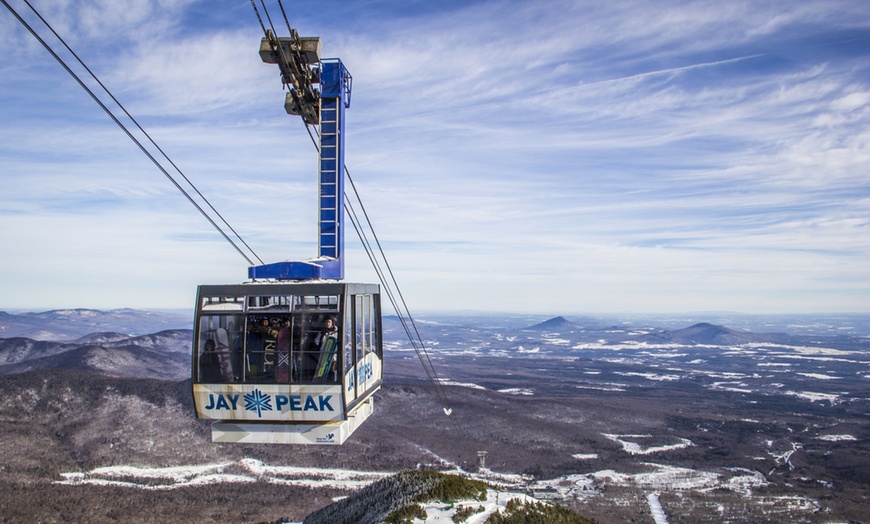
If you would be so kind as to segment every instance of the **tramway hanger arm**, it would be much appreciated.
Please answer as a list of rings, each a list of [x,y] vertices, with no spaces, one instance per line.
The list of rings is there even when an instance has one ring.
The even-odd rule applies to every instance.
[[[300,116],[307,125],[320,125],[319,95],[315,87],[319,80],[318,75],[322,43],[319,37],[299,37],[296,31],[292,30],[290,37],[277,37],[269,30],[261,41],[259,54],[264,63],[278,64],[283,83],[288,89],[285,101],[285,109],[288,114]]]
[[[301,261],[291,260],[249,267],[249,278],[285,280],[344,279],[344,178],[343,168],[345,160],[344,116],[350,100],[352,77],[339,59],[321,59],[321,42],[319,37],[300,37],[293,29],[290,37],[277,37],[269,30],[261,41],[260,55],[263,62],[278,64],[284,86],[288,87],[284,108],[288,114],[301,116],[306,125],[320,125],[319,157],[318,254],[316,258]]]

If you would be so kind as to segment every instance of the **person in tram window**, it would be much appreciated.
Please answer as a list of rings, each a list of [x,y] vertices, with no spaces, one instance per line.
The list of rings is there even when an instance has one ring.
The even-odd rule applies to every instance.
[[[215,350],[216,344],[214,340],[210,339],[205,341],[203,351],[200,355],[199,362],[199,381],[202,383],[216,383],[223,382],[224,378],[221,369],[218,355]]]
[[[338,351],[338,332],[337,323],[335,317],[327,317],[324,323],[324,328],[318,335],[315,341],[316,346],[319,348],[318,363],[316,368],[314,377],[315,381],[324,382],[331,379],[335,380],[337,372],[335,364]]]
[[[290,353],[291,335],[292,331],[290,318],[284,318],[281,323],[281,326],[277,333],[276,347],[277,351],[277,365],[275,373],[276,382],[283,384],[289,383],[290,361]]]
[[[335,317],[330,316],[325,319],[324,323],[324,327],[321,331],[317,336],[315,342],[318,346],[322,346],[323,342],[326,337],[333,337],[337,339],[338,331],[337,327],[337,323]]]

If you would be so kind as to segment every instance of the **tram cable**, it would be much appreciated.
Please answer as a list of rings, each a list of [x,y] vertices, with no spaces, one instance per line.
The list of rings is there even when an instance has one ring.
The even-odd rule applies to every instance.
[[[254,265],[253,261],[195,200],[116,116],[51,47],[20,15],[6,0],[0,1],[91,97],[116,124],[139,148],[205,218],[235,249],[250,265]],[[112,100],[135,125],[139,130],[211,210],[247,249],[253,257],[264,263],[257,254],[180,169],[111,92],[34,7],[26,0],[22,0],[67,50],[90,75]]]
[[[393,308],[397,313],[401,313],[398,303],[390,286],[386,284],[386,279],[374,252],[369,243],[355,210],[350,203],[346,203],[345,208],[353,226],[361,240],[365,251],[377,274],[379,279],[384,287],[384,290]],[[403,314],[398,314],[398,317],[408,338],[411,343],[414,350],[423,365],[423,367],[429,381],[435,385],[440,400],[446,405],[447,401],[446,397],[438,386],[437,373],[434,373],[434,369],[431,365],[427,367],[424,360],[417,342],[413,337]]]
[[[288,31],[292,34],[292,29],[289,23],[289,21],[285,10],[283,5],[283,1],[282,0],[278,0],[278,4],[285,22],[285,24],[287,27]],[[262,3],[263,0],[261,0]]]
[[[452,410],[446,391],[422,339],[416,324],[397,282],[354,182],[345,164],[344,169],[373,237],[401,302],[401,309],[392,288],[386,278],[375,253],[366,235],[356,211],[346,197],[345,208],[352,223],[375,270],[387,296],[396,312],[400,322],[438,398],[442,404],[442,409],[445,415],[449,417],[451,423],[464,438],[470,440],[471,436],[465,426],[451,416]],[[414,336],[411,332],[413,327]]]
[[[420,334],[415,321],[411,314],[397,281],[363,203],[361,197],[346,165],[344,165],[344,173],[351,185],[355,197],[365,217],[365,222],[371,232],[390,277],[389,282],[369,239],[365,233],[361,221],[351,203],[348,193],[345,191],[345,209],[366,253],[403,328],[409,341],[438,397],[444,405],[444,412],[449,416],[452,410],[444,388]],[[306,129],[315,148],[319,151],[318,142],[311,130],[312,126],[306,124]],[[392,291],[396,287],[396,294]]]
[[[368,240],[363,231],[358,232],[367,252],[371,251],[369,257],[376,266],[376,271],[398,316],[413,347],[430,381],[435,388],[445,406],[445,413],[449,414],[449,402],[440,379],[409,309],[390,265],[388,261],[354,182],[345,164],[344,169],[366,221],[368,228],[371,232],[390,277],[393,286],[387,281]],[[351,208],[349,214],[359,221],[355,211]],[[399,301],[397,301],[391,291],[394,285]],[[412,327],[416,337],[411,334]],[[356,222],[352,221],[356,229]],[[402,308],[399,307],[400,300]],[[404,319],[407,314],[407,321]]]
[[[353,189],[357,200],[380,253],[380,257],[383,261],[390,276],[391,285],[366,234],[361,221],[349,199],[346,198],[345,208],[352,223],[375,270],[387,296],[425,372],[437,395],[442,403],[445,414],[449,416],[452,411],[445,390],[423,341],[416,324],[397,282],[354,182],[348,169],[344,165],[345,173]]]

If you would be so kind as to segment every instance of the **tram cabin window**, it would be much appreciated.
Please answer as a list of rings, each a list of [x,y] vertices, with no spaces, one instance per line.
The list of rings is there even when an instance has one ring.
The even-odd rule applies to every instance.
[[[206,315],[201,318],[198,339],[201,350],[198,356],[199,382],[210,383],[220,383],[239,382],[242,369],[240,356],[242,347],[241,331],[244,321],[243,315]]]
[[[222,313],[201,315],[197,338],[199,347],[197,380],[201,383],[273,383],[281,384],[338,383],[342,374],[340,357],[343,339],[338,315],[340,295],[319,296],[254,296],[204,301],[202,312],[213,311]],[[246,314],[230,313],[244,309]]]

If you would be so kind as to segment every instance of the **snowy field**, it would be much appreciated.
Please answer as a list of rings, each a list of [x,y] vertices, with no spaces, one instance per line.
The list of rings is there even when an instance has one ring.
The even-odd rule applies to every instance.
[[[738,468],[703,471],[646,462],[647,472],[629,474],[607,469],[590,473],[569,475],[553,479],[537,481],[515,474],[503,474],[487,469],[470,474],[449,463],[445,473],[461,475],[487,482],[492,486],[485,501],[459,501],[453,504],[436,503],[425,506],[428,517],[426,523],[452,522],[452,517],[459,507],[482,508],[465,522],[472,524],[483,523],[489,515],[504,508],[508,501],[514,498],[525,500],[598,497],[610,486],[632,487],[647,492],[650,511],[657,524],[668,523],[667,517],[657,497],[663,492],[696,490],[702,492],[710,490],[728,490],[750,498],[754,489],[768,485],[764,476],[755,471]],[[148,490],[165,490],[222,483],[242,483],[265,482],[286,485],[357,490],[393,473],[268,465],[259,460],[243,459],[234,462],[159,468],[124,466],[103,467],[84,472],[63,473],[56,483],[66,485],[96,485]],[[674,448],[670,446],[635,448],[636,444],[626,440],[627,447],[643,455]],[[575,459],[596,459],[596,454],[577,454]],[[640,437],[636,435],[613,435],[617,440]],[[682,439],[678,446],[690,446],[690,442]],[[812,500],[801,503],[812,505]]]
[[[244,483],[262,481],[278,484],[311,487],[326,487],[351,490],[361,488],[393,473],[387,472],[372,472],[319,468],[284,466],[269,466],[258,460],[252,459],[243,459],[239,461],[215,464],[183,466],[159,468],[148,468],[129,466],[114,466],[97,468],[86,472],[63,473],[59,484],[78,485],[84,484],[116,486],[152,490],[165,490],[191,486],[222,483]]]
[[[652,438],[652,435],[623,435],[603,434],[607,438],[622,445],[624,451],[633,455],[645,455],[653,453],[666,451],[688,447],[694,444],[688,439],[680,438],[678,443],[665,445],[644,447],[636,441]]]

